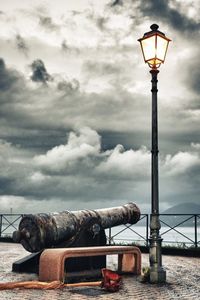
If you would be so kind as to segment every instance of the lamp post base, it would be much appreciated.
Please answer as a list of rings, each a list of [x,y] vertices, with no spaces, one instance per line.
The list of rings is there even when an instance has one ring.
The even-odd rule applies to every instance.
[[[157,268],[153,267],[151,268],[150,269],[150,283],[165,283],[166,281],[166,270],[163,268],[161,267]]]
[[[149,241],[150,245],[149,252],[150,272],[150,283],[165,283],[166,281],[166,271],[162,266],[162,249],[161,245],[162,243],[162,239],[159,234],[159,230],[161,227],[159,217],[156,213],[151,215],[151,220],[150,225],[151,233]]]

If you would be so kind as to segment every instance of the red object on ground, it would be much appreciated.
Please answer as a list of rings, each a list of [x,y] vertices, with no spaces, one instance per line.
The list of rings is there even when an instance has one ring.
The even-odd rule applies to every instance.
[[[115,272],[111,270],[104,268],[103,270],[102,268],[102,273],[103,279],[101,287],[105,288],[106,290],[110,292],[114,292],[118,291],[122,283],[122,278]]]

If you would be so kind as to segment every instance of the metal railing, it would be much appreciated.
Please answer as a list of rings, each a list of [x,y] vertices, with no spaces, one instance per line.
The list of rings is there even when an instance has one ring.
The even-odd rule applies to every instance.
[[[11,237],[13,231],[18,229],[18,226],[20,221],[23,216],[23,214],[0,214],[0,237]]]
[[[129,225],[126,224],[110,228],[106,230],[107,238],[107,243],[110,245],[114,244],[115,242],[124,243],[122,242],[129,243],[137,242],[141,244],[148,245],[149,231],[149,215],[147,214],[141,214],[140,220],[139,220],[137,224],[132,225],[128,224]],[[140,224],[143,228],[143,232],[139,232],[138,227]],[[137,239],[132,240],[131,234],[139,238]],[[129,237],[124,235],[125,231],[127,232],[125,233],[129,232]]]
[[[163,246],[175,246],[187,248],[188,247],[193,247],[197,248],[200,247],[200,214],[160,214],[159,217],[162,228],[161,226],[160,234],[163,240]],[[129,244],[137,244],[147,246],[149,245],[149,238],[150,232],[149,225],[150,215],[146,214],[142,214],[140,220],[137,224],[131,225],[123,225],[107,229],[107,240],[108,244],[124,243]],[[141,223],[143,230],[145,229],[145,233],[143,232],[141,235]]]
[[[177,236],[181,236],[183,240],[181,242],[183,246],[191,246],[196,248],[200,246],[200,214],[160,214],[160,218],[161,226],[164,226],[165,230],[161,230],[161,236],[164,240],[164,243],[176,243],[176,241],[168,241],[167,238],[167,234],[171,232],[175,232]],[[191,228],[191,232],[189,235],[187,232],[186,228]],[[170,220],[170,225],[169,223]]]
[[[160,233],[163,240],[163,245],[173,245],[181,247],[193,247],[197,248],[200,247],[200,214],[160,214],[159,216],[161,224],[161,228]],[[142,214],[140,219],[138,223],[133,225],[128,224],[110,228],[106,230],[107,239],[107,243],[111,245],[112,244],[120,243],[133,244],[133,243],[141,245],[148,246],[149,244],[149,228],[150,216],[147,214]],[[0,237],[11,237],[14,230],[17,230],[20,221],[24,214],[0,214]]]

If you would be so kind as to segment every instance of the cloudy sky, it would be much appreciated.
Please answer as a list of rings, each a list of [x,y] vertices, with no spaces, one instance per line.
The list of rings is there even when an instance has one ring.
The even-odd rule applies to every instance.
[[[39,212],[72,209],[107,207],[119,205],[132,201],[138,204],[143,213],[150,211],[151,91],[149,68],[144,64],[138,40],[149,28],[152,23],[158,23],[161,29],[171,40],[165,64],[161,67],[159,75],[159,138],[160,160],[160,211],[177,204],[186,202],[199,203],[200,187],[200,62],[199,58],[200,38],[200,2],[193,0],[123,0],[75,0],[71,1],[61,0],[34,0],[1,0],[0,11],[0,206],[1,212],[32,212]]]

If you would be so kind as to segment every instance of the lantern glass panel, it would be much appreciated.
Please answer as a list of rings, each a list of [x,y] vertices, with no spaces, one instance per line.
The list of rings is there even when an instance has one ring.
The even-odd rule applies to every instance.
[[[141,41],[141,45],[143,50],[144,58],[146,62],[150,60],[151,59],[155,58],[155,40],[156,36],[154,35],[151,36],[142,40]]]
[[[164,62],[165,57],[167,49],[167,48],[169,41],[163,38],[158,35],[157,38],[157,44],[156,57],[163,62]]]

